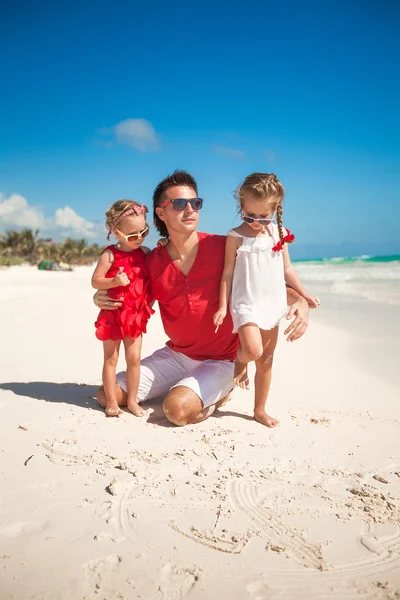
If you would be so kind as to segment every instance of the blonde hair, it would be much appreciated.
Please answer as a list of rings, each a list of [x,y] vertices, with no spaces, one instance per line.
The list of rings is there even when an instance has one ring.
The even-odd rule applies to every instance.
[[[106,212],[106,220],[105,224],[108,231],[113,231],[114,227],[114,223],[117,221],[120,216],[128,210],[133,208],[135,206],[140,207],[143,205],[131,200],[123,199],[115,202]],[[143,212],[138,214],[143,214],[146,220],[145,212]],[[136,212],[131,215],[135,216]]]
[[[284,196],[284,187],[275,174],[261,173],[258,172],[248,175],[235,191],[235,197],[239,204],[239,211],[243,210],[243,205],[246,199],[250,195],[261,200],[269,200],[275,205],[276,209],[278,230],[280,239],[284,239],[283,225],[282,218],[283,214],[282,203]]]

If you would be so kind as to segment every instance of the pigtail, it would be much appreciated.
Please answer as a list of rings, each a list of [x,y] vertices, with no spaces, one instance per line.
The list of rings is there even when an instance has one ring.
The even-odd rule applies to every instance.
[[[277,221],[278,229],[280,240],[282,245],[285,243],[291,243],[294,241],[295,237],[294,235],[290,233],[289,229],[287,229],[287,234],[285,235],[284,236],[282,219],[283,211],[281,203],[279,203],[277,207]]]
[[[283,204],[279,203],[276,210],[277,218],[277,223],[279,234],[280,239],[283,239],[284,237],[283,227],[282,218],[283,212],[282,205]]]

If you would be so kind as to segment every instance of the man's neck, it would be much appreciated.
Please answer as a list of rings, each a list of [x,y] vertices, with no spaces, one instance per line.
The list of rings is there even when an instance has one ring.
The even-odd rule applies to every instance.
[[[170,241],[167,247],[168,252],[174,260],[178,259],[183,260],[189,255],[198,244],[198,235],[196,231],[189,234],[184,234],[175,232],[171,232],[170,237]]]

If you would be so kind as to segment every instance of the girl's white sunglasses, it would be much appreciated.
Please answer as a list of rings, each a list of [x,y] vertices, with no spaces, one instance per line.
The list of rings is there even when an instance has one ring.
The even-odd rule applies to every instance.
[[[119,237],[123,238],[126,242],[131,242],[136,241],[140,238],[144,237],[148,234],[149,230],[149,226],[146,226],[145,229],[140,232],[132,234],[126,235],[121,232],[118,230],[116,230],[118,234],[118,238]]]
[[[259,219],[251,217],[244,215],[241,216],[241,219],[248,224],[257,223],[260,225],[268,225],[272,222],[276,220],[275,215],[273,214],[268,217],[270,218],[263,218]]]

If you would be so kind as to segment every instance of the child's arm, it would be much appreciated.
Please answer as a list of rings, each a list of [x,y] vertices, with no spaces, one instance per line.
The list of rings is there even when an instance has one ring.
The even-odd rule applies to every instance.
[[[221,280],[220,289],[220,294],[219,307],[218,311],[214,314],[213,319],[214,325],[221,326],[226,315],[228,303],[231,295],[233,275],[235,266],[237,248],[241,245],[242,239],[228,235],[226,240],[224,269]]]
[[[285,282],[292,288],[298,292],[301,296],[305,298],[311,308],[317,308],[320,304],[319,299],[309,294],[302,285],[300,280],[291,262],[287,243],[283,247],[283,252],[284,272]]]
[[[91,281],[92,287],[99,290],[106,290],[120,286],[124,286],[129,285],[130,282],[127,276],[123,271],[121,266],[119,273],[113,278],[106,278],[105,276],[110,269],[114,261],[114,256],[110,250],[105,250],[100,256]]]

